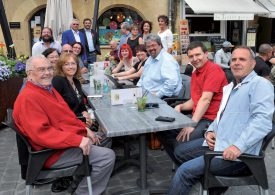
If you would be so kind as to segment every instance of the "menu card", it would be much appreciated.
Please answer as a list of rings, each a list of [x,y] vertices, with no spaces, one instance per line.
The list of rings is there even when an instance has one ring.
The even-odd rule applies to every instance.
[[[137,97],[142,97],[142,88],[130,88],[126,89],[112,89],[111,92],[111,105],[115,105],[131,103],[133,104],[136,103],[137,99]]]

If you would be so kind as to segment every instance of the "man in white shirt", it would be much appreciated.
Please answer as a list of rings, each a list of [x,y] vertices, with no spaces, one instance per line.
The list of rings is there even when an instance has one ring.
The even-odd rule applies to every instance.
[[[214,61],[215,63],[221,66],[224,71],[226,75],[226,77],[229,83],[234,79],[229,66],[231,57],[231,51],[234,46],[228,41],[224,41],[222,45],[222,48],[218,50],[215,54]]]
[[[84,28],[79,30],[81,32],[84,34],[86,44],[84,45],[86,53],[88,63],[92,63],[96,62],[96,59],[97,55],[101,55],[99,38],[98,34],[95,30],[91,29],[92,24],[92,20],[88,18],[85,18],[83,21]]]
[[[214,62],[219,65],[224,69],[230,69],[229,65],[230,63],[231,55],[231,51],[234,46],[235,45],[233,45],[228,41],[224,41],[222,45],[222,48],[217,51],[215,55]]]
[[[52,34],[52,29],[48,27],[44,27],[41,32],[41,35],[39,41],[34,44],[32,48],[32,56],[36,56],[42,54],[42,52],[49,48],[53,48],[57,49],[58,53],[62,52],[61,51],[61,46],[59,42],[58,41],[54,41]]]

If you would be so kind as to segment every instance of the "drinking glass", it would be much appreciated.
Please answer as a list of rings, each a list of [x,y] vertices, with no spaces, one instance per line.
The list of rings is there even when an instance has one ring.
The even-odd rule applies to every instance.
[[[140,112],[144,112],[145,110],[146,103],[147,101],[147,97],[138,97],[137,99],[137,103],[138,111]]]

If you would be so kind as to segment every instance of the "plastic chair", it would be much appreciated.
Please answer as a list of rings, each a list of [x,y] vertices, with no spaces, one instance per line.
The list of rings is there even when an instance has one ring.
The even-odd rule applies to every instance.
[[[180,91],[179,95],[176,97],[171,97],[162,99],[167,102],[167,104],[171,106],[171,107],[175,107],[175,106],[184,102],[185,101],[189,100],[191,98],[190,85],[191,87],[190,81],[191,83],[191,77],[187,76],[188,75],[181,74],[182,80],[182,89]],[[189,115],[189,112],[188,113]]]
[[[242,154],[238,159],[245,163],[249,168],[251,172],[250,174],[234,176],[224,176],[214,175],[209,171],[211,162],[212,159],[217,156],[222,156],[222,152],[218,152],[212,151],[206,152],[205,157],[205,166],[204,175],[202,183],[203,189],[203,195],[208,195],[208,188],[219,187],[241,186],[248,185],[259,185],[260,194],[268,195],[268,181],[265,164],[264,159],[265,155],[265,151],[268,145],[275,135],[275,127],[273,123],[272,131],[264,138],[260,152],[258,156],[254,155],[246,154]]]
[[[59,150],[53,149],[46,149],[39,151],[34,151],[28,141],[24,136],[18,129],[14,123],[12,116],[12,110],[8,109],[7,113],[8,113],[7,121],[2,123],[9,127],[16,132],[16,136],[18,151],[19,163],[21,166],[21,175],[22,179],[26,180],[26,195],[32,194],[32,189],[34,185],[41,185],[51,183],[57,179],[64,177],[73,176],[73,181],[71,185],[67,190],[68,192],[72,193],[76,190],[78,185],[85,175],[87,177],[87,181],[88,185],[89,195],[92,195],[92,189],[90,172],[92,167],[89,165],[89,161],[88,156],[83,156],[83,160],[81,164],[71,166],[57,169],[47,169],[43,168],[45,161],[53,154]]]

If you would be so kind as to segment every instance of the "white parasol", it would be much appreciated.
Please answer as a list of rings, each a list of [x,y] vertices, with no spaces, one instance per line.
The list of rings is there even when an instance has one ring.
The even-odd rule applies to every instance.
[[[50,27],[53,31],[53,36],[55,40],[60,40],[61,35],[64,31],[69,29],[70,28],[70,24],[73,18],[73,16],[71,0],[47,0],[46,14],[45,18],[45,22],[44,26],[46,27]]]

